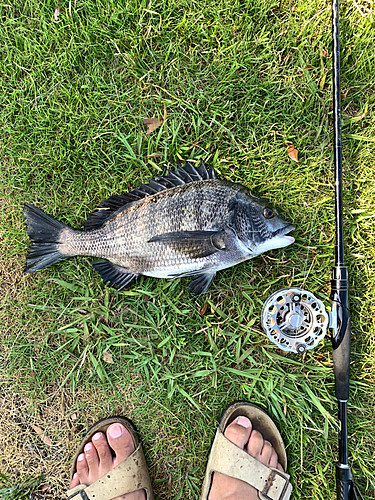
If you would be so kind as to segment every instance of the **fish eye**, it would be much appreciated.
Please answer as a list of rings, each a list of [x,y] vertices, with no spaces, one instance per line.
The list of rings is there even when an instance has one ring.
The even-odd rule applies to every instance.
[[[273,218],[275,214],[273,210],[269,208],[265,208],[263,213],[265,218],[268,219],[269,219]]]

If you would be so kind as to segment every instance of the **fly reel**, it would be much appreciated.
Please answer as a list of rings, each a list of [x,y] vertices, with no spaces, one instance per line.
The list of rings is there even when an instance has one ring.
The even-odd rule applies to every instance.
[[[269,339],[273,342],[281,349],[285,351],[303,354],[306,350],[313,349],[325,335],[329,324],[329,316],[325,309],[324,304],[312,294],[305,290],[298,288],[288,288],[277,291],[270,296],[264,304],[261,317],[262,326]]]

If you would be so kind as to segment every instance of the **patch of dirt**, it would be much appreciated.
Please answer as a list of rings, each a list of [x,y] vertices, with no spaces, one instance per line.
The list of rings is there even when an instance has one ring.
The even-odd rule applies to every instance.
[[[74,396],[64,389],[51,388],[51,395],[43,401],[34,401],[29,396],[20,394],[19,384],[22,380],[8,383],[5,377],[0,375],[0,472],[6,476],[12,485],[20,484],[28,477],[36,477],[43,474],[45,478],[38,491],[33,492],[39,499],[61,498],[68,487],[71,461],[77,446],[90,426],[97,420],[104,417],[119,414],[131,416],[135,408],[130,401],[131,396],[125,388],[118,397],[123,401],[122,406],[108,407],[108,395],[94,388],[77,390]]]
[[[23,272],[23,268],[24,256],[20,255],[16,255],[14,256],[5,258],[0,260],[0,297],[4,300],[8,298],[14,299],[19,296],[20,292],[20,288],[22,288],[22,280],[24,279]]]

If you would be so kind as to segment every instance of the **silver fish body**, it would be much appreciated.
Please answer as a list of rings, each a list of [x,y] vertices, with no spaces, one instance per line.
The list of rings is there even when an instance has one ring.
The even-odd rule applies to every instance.
[[[207,170],[203,163],[197,168],[188,163],[176,171],[140,187],[130,193],[114,196],[104,201],[85,223],[85,231],[77,231],[56,221],[32,205],[25,205],[24,211],[32,244],[29,251],[26,272],[34,272],[66,257],[77,255],[87,255],[104,259],[92,263],[105,282],[119,289],[123,288],[140,275],[162,278],[193,277],[188,290],[197,296],[207,290],[218,270],[230,267],[271,249],[287,246],[295,240],[286,234],[295,228],[280,218],[274,209],[241,185],[217,179],[213,170]],[[47,224],[53,223],[53,234],[48,236]],[[47,239],[40,238],[41,232]]]

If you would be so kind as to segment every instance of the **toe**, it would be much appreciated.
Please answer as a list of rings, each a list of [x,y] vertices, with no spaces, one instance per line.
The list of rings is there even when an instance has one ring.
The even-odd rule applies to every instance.
[[[87,484],[89,480],[89,467],[84,453],[82,453],[78,456],[76,466],[77,474],[79,478],[79,482],[82,484]]]
[[[260,454],[260,458],[263,460],[261,461],[267,465],[269,465],[270,460],[274,450],[273,449],[272,445],[268,441],[264,441],[263,447]]]
[[[98,454],[95,447],[92,443],[93,442],[90,442],[85,445],[84,450],[85,457],[88,465],[89,471],[89,475],[92,477],[97,477],[99,473],[99,459]]]
[[[247,450],[249,454],[255,458],[259,459],[264,445],[264,441],[262,435],[259,431],[255,430],[253,430],[249,438],[247,445]]]
[[[93,435],[92,442],[97,452],[99,459],[100,464],[99,468],[105,472],[111,469],[113,461],[112,454],[110,449],[105,435],[101,432],[98,432]]]
[[[107,437],[109,444],[114,451],[116,456],[114,460],[115,465],[123,461],[131,455],[135,449],[134,443],[132,438],[129,432],[123,425],[118,423],[114,423],[108,427],[107,432]]]
[[[72,489],[80,484],[80,480],[78,475],[76,472],[73,476],[72,480],[70,484],[69,489]]]
[[[224,434],[227,439],[239,447],[243,449],[248,441],[251,433],[252,427],[251,422],[248,418],[243,416],[239,416],[230,424],[227,427]]]
[[[280,464],[278,464],[278,457],[274,449],[273,448],[271,455],[269,459],[268,466],[275,468],[279,468],[278,465],[280,465],[281,469],[279,470],[282,470],[282,468]]]

